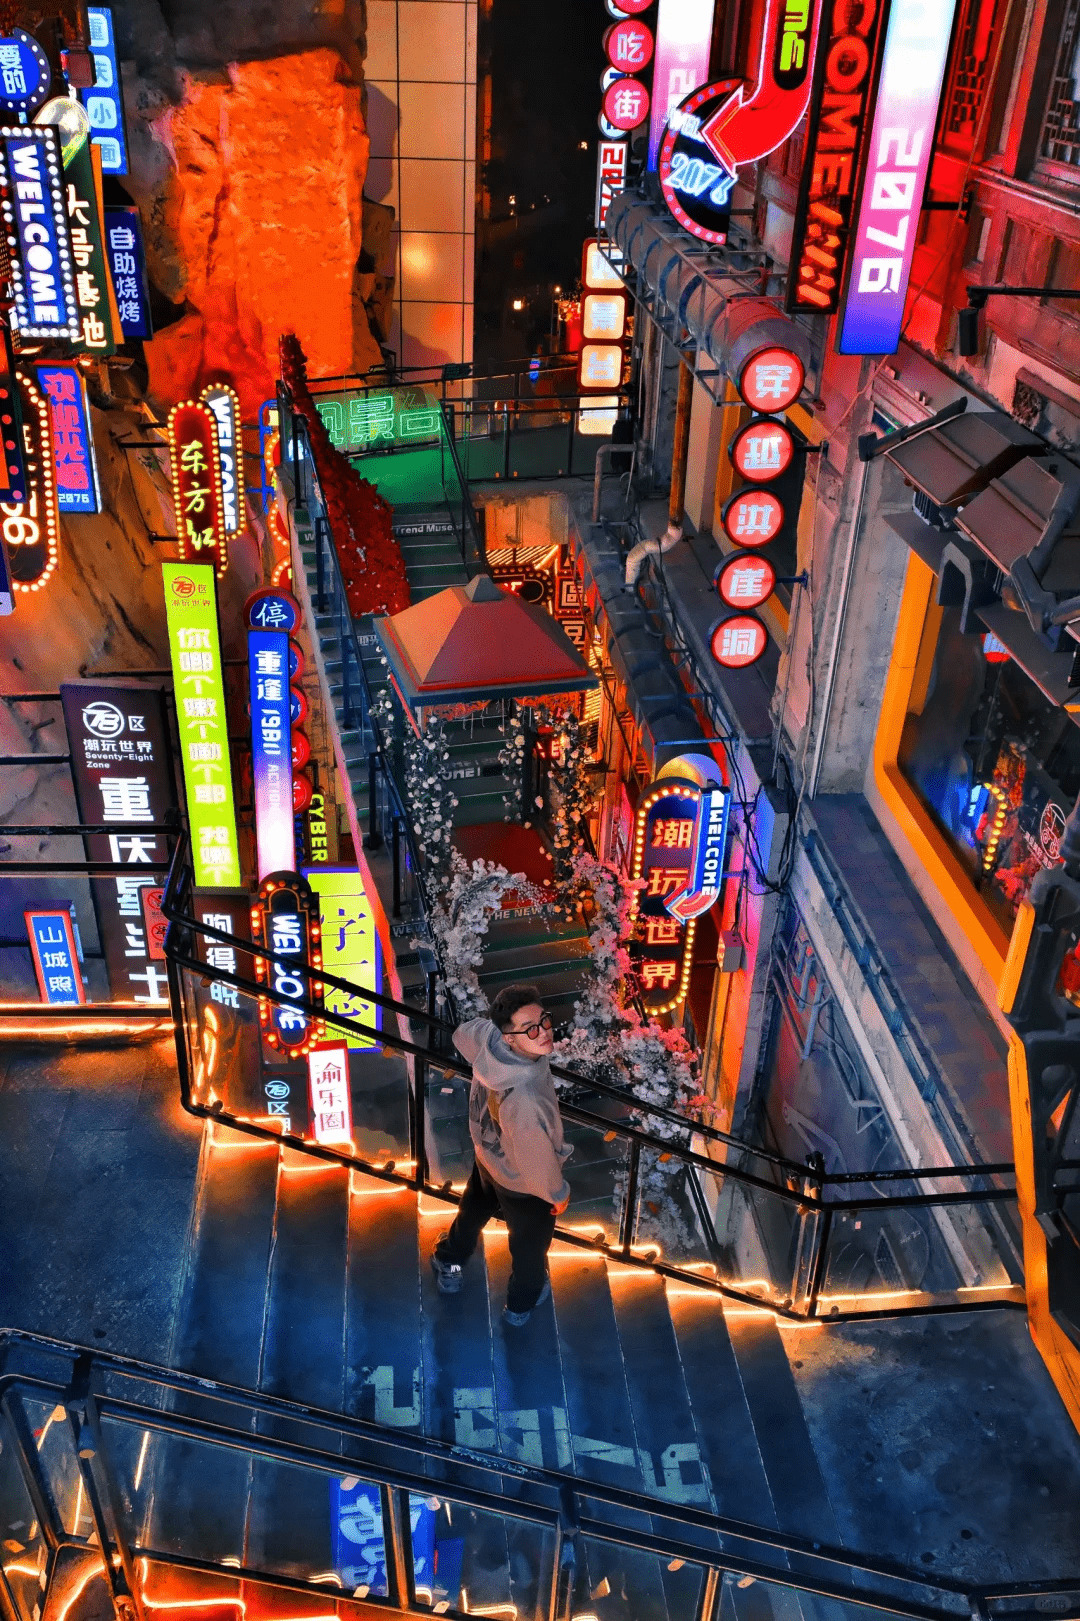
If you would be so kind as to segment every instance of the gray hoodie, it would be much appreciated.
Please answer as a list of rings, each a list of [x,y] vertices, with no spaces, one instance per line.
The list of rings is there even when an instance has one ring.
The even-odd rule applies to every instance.
[[[570,1195],[561,1164],[573,1151],[564,1143],[563,1126],[547,1057],[532,1059],[514,1054],[491,1019],[477,1018],[457,1028],[453,1038],[455,1046],[474,1071],[470,1097],[470,1131],[478,1161],[496,1183],[513,1193],[533,1195],[551,1204],[560,1203]]]

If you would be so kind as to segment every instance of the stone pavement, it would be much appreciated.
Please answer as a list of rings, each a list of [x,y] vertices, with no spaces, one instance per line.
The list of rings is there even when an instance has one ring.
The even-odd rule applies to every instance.
[[[203,1123],[181,1110],[172,1036],[163,1039],[74,1045],[4,1043],[0,1054],[0,1326],[24,1328],[65,1340],[158,1362],[168,1362],[194,1201]]]

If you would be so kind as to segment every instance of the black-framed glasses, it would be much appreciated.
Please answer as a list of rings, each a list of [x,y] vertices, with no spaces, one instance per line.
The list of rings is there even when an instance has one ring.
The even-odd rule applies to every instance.
[[[530,1039],[536,1040],[542,1030],[550,1031],[554,1028],[551,1016],[545,1013],[539,1022],[518,1028],[511,1028],[505,1031],[503,1035],[524,1035]]]

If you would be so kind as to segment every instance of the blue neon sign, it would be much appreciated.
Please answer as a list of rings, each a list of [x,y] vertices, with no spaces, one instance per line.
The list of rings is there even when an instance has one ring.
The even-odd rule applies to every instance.
[[[80,89],[78,93],[89,117],[92,143],[99,148],[103,173],[120,175],[128,172],[121,83],[116,53],[112,14],[109,8],[87,7],[91,50],[95,72],[95,82],[92,88]]]

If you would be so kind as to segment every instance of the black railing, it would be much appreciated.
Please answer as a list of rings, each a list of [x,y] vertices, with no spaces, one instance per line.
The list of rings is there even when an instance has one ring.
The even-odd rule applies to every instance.
[[[726,1583],[765,1582],[780,1596],[800,1593],[841,1601],[847,1613],[899,1616],[919,1621],[1074,1614],[1080,1577],[978,1586],[665,1499],[534,1466],[459,1445],[26,1332],[0,1330],[0,1507],[10,1534],[0,1553],[0,1592],[14,1621],[38,1621],[56,1587],[68,1595],[99,1579],[118,1616],[147,1621],[159,1608],[203,1610],[216,1601],[275,1615],[289,1593],[321,1597],[347,1617],[381,1608],[392,1613],[503,1614],[525,1621],[566,1621],[589,1610],[590,1595],[616,1570],[630,1615],[649,1611],[648,1595],[662,1591],[669,1621],[718,1621]]]
[[[820,1164],[802,1166],[637,1099],[618,1086],[556,1066],[556,1077],[576,1090],[561,1106],[576,1156],[568,1163],[571,1205],[556,1234],[569,1243],[797,1320],[826,1316],[834,1320],[1023,1305],[1020,1271],[998,1209],[1015,1201],[1007,1166],[962,1166],[909,1172],[909,1183],[939,1183],[927,1191],[826,1198],[832,1179]],[[385,1015],[379,1024],[323,1010],[309,997],[282,998],[239,970],[244,958],[274,962],[273,952],[198,922],[190,911],[191,876],[184,847],[179,848],[162,903],[170,924],[166,945],[184,1106],[192,1112],[424,1193],[452,1204],[467,1173],[467,1066],[448,1045],[448,1028],[435,1014],[353,985],[321,969],[300,971],[327,996],[358,996]],[[272,1005],[294,1008],[339,1036],[368,1044],[350,1060],[355,1102],[348,1143],[319,1142],[298,1120],[307,1107],[306,1079],[293,1078],[297,1101],[272,1119],[261,1093],[260,1021]],[[235,969],[208,968],[202,941],[227,945],[235,954]],[[919,1276],[906,1271],[913,1226],[918,1230]],[[229,987],[229,997],[211,995],[214,983]]]

